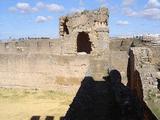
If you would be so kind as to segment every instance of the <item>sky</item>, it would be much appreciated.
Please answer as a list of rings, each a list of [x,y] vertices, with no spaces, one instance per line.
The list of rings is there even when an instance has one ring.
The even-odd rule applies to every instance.
[[[91,10],[97,9],[100,7],[105,7],[109,8],[109,15],[110,13],[109,22],[110,36],[137,35],[150,33],[153,34],[160,34],[160,0],[0,0],[0,40],[12,38],[31,37],[52,37],[54,38],[59,36],[59,32],[58,28],[59,24],[59,17],[63,15],[69,14],[71,13],[86,10],[84,9]]]

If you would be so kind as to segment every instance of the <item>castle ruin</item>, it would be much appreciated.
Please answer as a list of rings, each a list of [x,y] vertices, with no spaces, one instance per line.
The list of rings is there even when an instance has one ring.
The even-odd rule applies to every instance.
[[[0,85],[4,86],[40,88],[48,88],[52,89],[54,85],[58,86],[79,85],[82,78],[86,75],[93,75],[97,79],[102,79],[103,75],[107,74],[107,69],[111,66],[110,62],[112,57],[116,57],[114,51],[111,55],[109,45],[110,44],[109,35],[108,21],[109,15],[107,8],[101,8],[93,11],[84,11],[80,13],[79,12],[72,15],[62,16],[59,20],[59,32],[60,38],[56,39],[43,39],[33,40],[35,39],[16,41],[4,42],[0,43],[0,55],[1,57],[0,62],[1,66],[0,73]],[[115,62],[114,64],[120,68],[121,65],[119,65]],[[125,73],[125,68],[122,67],[122,72]],[[128,54],[119,53],[123,56]]]
[[[160,62],[159,60],[160,56],[159,52],[160,48],[159,46],[153,46],[148,43],[147,42],[147,46],[139,40],[129,39],[122,39],[112,40],[109,37],[108,19],[109,17],[108,8],[99,8],[101,9],[90,11],[86,11],[80,12],[66,16],[62,16],[59,20],[59,39],[35,39],[17,41],[3,42],[0,43],[0,86],[14,88],[14,87],[40,89],[49,89],[71,91],[75,92],[78,88],[82,79],[86,76],[92,76],[96,80],[103,80],[102,78],[107,75],[107,71],[114,69],[119,70],[122,76],[122,83],[126,85],[128,82],[128,85],[134,92],[138,97],[142,101],[147,99],[149,92],[153,92],[155,96],[159,96],[159,90],[158,86],[160,85],[159,78],[160,80]],[[160,101],[156,99],[158,102]]]

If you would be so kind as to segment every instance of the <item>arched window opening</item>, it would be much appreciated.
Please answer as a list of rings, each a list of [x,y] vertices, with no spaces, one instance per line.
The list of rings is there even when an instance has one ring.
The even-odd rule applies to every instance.
[[[77,52],[87,52],[85,53],[90,54],[92,50],[90,39],[88,33],[84,32],[80,32],[77,37]]]

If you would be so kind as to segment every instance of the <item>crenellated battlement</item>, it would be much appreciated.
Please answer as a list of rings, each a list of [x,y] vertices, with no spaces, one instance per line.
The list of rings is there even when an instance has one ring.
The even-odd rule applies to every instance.
[[[11,53],[15,54],[18,53],[16,54],[25,53],[42,53],[46,52],[47,53],[51,53],[60,54],[61,52],[61,41],[58,39],[36,39],[38,40],[32,39],[34,40],[30,39],[32,40],[26,40],[20,41],[16,40],[18,41],[2,42],[0,44],[0,53],[4,53],[4,54],[8,53],[13,54]]]

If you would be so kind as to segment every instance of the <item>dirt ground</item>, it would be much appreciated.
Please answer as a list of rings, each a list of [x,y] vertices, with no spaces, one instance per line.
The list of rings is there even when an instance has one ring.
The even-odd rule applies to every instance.
[[[31,117],[35,115],[42,116],[42,117],[47,116],[55,116],[55,120],[59,120],[59,117],[64,116],[68,108],[70,103],[71,103],[74,96],[74,94],[69,94],[60,92],[50,91],[31,90],[17,89],[12,89],[0,88],[0,120],[30,120]]]

